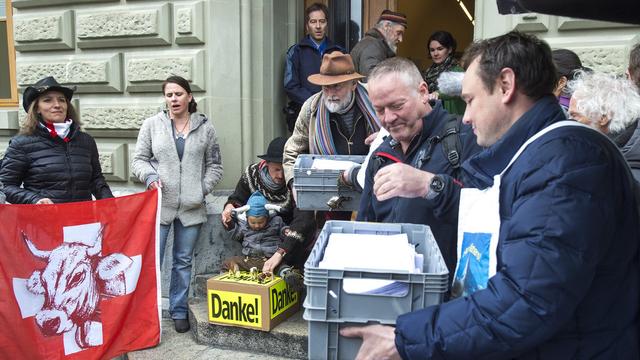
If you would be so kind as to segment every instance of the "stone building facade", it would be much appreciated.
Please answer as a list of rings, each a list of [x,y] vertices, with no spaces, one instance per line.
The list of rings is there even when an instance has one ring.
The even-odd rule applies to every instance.
[[[242,169],[254,160],[272,138],[286,132],[281,111],[285,101],[282,83],[285,51],[302,36],[304,0],[12,0],[17,85],[20,91],[44,76],[54,75],[60,82],[78,87],[74,101],[86,128],[98,141],[103,169],[112,188],[133,191],[142,188],[131,175],[129,167],[139,126],[144,119],[164,107],[160,87],[161,82],[171,74],[181,75],[191,81],[199,109],[211,118],[219,134],[225,170],[220,189],[231,189]],[[588,67],[620,74],[624,73],[630,47],[640,40],[640,27],[534,14],[499,16],[495,0],[476,0],[474,38],[486,38],[514,29],[534,33],[546,39],[554,47],[565,47],[576,51]],[[18,127],[24,111],[18,109],[0,109],[0,156]],[[385,6],[395,7],[394,2],[386,0]]]
[[[623,76],[628,66],[629,52],[632,46],[640,41],[640,26],[608,22],[579,19],[532,13],[505,16],[498,14],[496,0],[476,0],[475,15],[476,23],[474,34],[474,39],[493,37],[511,30],[516,30],[531,33],[546,40],[552,48],[567,48],[577,53],[584,65],[595,70]]]
[[[190,81],[199,109],[211,118],[218,133],[226,175],[218,188],[232,188],[243,166],[255,161],[255,155],[262,152],[270,139],[283,133],[285,129],[281,111],[284,101],[282,86],[284,53],[290,44],[295,42],[299,35],[301,6],[296,0],[204,0],[186,1],[124,0],[13,0],[14,43],[16,52],[16,75],[19,91],[43,77],[51,75],[64,84],[78,86],[74,102],[87,131],[95,137],[98,143],[103,170],[112,188],[133,191],[142,188],[133,177],[129,168],[138,130],[143,120],[161,110],[164,104],[161,92],[161,82],[171,74],[183,76]],[[20,108],[0,111],[0,148],[3,152],[25,114]]]
[[[281,110],[284,105],[283,78],[284,56],[288,47],[299,40],[303,30],[304,0],[12,0],[17,85],[20,92],[42,77],[53,75],[61,82],[78,88],[73,100],[87,131],[96,138],[104,173],[112,188],[129,192],[142,190],[142,185],[131,177],[130,162],[141,122],[164,107],[160,83],[171,74],[180,75],[190,80],[199,109],[211,118],[218,133],[223,158],[225,175],[218,189],[232,189],[243,168],[256,160],[255,155],[263,152],[272,137],[285,134],[286,128]],[[624,73],[630,47],[640,40],[640,27],[532,14],[505,16],[498,14],[495,0],[475,0],[475,39],[499,35],[512,29],[536,33],[556,48],[564,47],[576,50],[587,67],[620,74]],[[240,252],[239,244],[226,241],[218,219],[225,193],[209,198],[209,221],[204,225],[195,253],[193,273],[201,289],[206,274],[217,272],[224,257]],[[25,114],[22,106],[0,108],[0,159]],[[363,0],[364,8],[372,9],[372,4],[395,9],[396,0]],[[170,262],[165,262],[163,283],[168,284]]]

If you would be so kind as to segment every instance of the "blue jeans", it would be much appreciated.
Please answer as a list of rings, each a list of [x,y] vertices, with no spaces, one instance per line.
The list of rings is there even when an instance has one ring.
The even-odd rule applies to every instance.
[[[187,304],[188,294],[191,277],[192,259],[195,246],[198,237],[201,224],[185,227],[182,224],[179,219],[175,219],[173,223],[174,230],[173,253],[169,300],[170,304],[169,312],[170,312],[172,319],[187,319],[188,315],[188,308]],[[160,260],[162,266],[167,238],[171,225],[160,225]]]

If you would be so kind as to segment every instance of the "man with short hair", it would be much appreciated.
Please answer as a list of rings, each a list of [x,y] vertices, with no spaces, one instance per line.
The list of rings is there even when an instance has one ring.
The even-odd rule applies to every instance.
[[[398,44],[402,42],[404,33],[407,27],[407,20],[406,15],[388,10],[384,10],[375,26],[365,33],[365,35],[354,47],[351,52],[356,71],[367,77],[375,66],[382,61],[396,55]]]
[[[472,155],[480,151],[470,126],[461,124],[459,119],[445,111],[440,101],[432,108],[428,100],[428,88],[415,64],[407,59],[395,57],[383,61],[376,66],[370,74],[367,88],[374,108],[382,125],[390,134],[372,154],[366,170],[365,183],[358,213],[357,221],[424,224],[430,226],[450,273],[455,270],[457,229],[457,219],[437,220],[426,199],[396,197],[380,202],[372,195],[374,179],[379,171],[394,163],[402,163],[414,168],[436,173],[443,173],[456,176],[460,164]]]
[[[293,133],[285,145],[283,163],[285,179],[288,185],[293,179],[293,169],[295,161],[299,154],[308,153],[326,155],[366,155],[369,148],[368,144],[374,139],[370,136],[379,130],[380,124],[373,110],[366,90],[356,82],[363,76],[355,71],[350,55],[336,51],[324,56],[319,73],[308,77],[309,82],[322,87],[321,91],[308,99],[303,105],[295,125]]]
[[[328,8],[324,4],[314,3],[305,9],[305,27],[307,35],[298,43],[289,48],[286,55],[286,63],[284,79],[284,85],[285,91],[290,101],[286,109],[288,130],[292,132],[299,112],[303,103],[314,94],[320,91],[320,86],[310,83],[307,76],[318,73],[323,55],[342,48],[336,45],[327,37],[327,30],[329,18]]]
[[[556,80],[549,44],[530,35],[511,33],[474,43],[466,52],[467,69],[463,82],[462,97],[467,104],[463,121],[472,125],[479,145],[489,147],[463,163],[463,186],[475,187],[462,189],[450,177],[408,168],[404,180],[391,175],[395,167],[408,167],[403,164],[393,164],[381,170],[375,180],[374,192],[379,201],[395,196],[428,196],[432,191],[435,210],[459,213],[459,259],[453,288],[460,297],[448,302],[402,315],[396,319],[396,328],[378,325],[343,329],[341,335],[363,337],[359,358],[419,359],[473,358],[567,359],[574,358],[635,359],[639,357],[639,225],[638,202],[634,196],[634,181],[627,165],[616,147],[602,134],[574,121],[566,121],[562,110],[552,93]]]

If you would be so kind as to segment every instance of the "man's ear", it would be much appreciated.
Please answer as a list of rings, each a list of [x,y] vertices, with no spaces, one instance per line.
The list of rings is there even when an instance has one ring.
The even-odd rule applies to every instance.
[[[422,103],[425,104],[427,103],[429,99],[428,96],[429,95],[428,86],[425,81],[421,81],[418,88],[418,94]]]
[[[497,90],[501,92],[502,98],[502,102],[506,104],[514,100],[515,96],[516,88],[516,79],[514,71],[510,68],[503,68],[500,73],[498,77],[497,84]]]

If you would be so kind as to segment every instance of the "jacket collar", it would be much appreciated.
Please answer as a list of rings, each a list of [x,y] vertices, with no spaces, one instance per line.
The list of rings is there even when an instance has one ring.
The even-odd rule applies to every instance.
[[[195,112],[190,114],[191,127],[190,132],[194,131],[209,119],[203,113]],[[171,119],[169,115],[169,111],[165,109],[166,110],[162,110],[160,117],[164,125],[170,129],[172,125],[171,123]]]
[[[389,46],[383,34],[377,28],[373,27],[365,33],[365,36],[370,36],[380,41],[384,44],[385,50],[387,52],[387,56],[392,57],[396,55],[393,51]]]
[[[438,120],[444,116],[446,111],[442,105],[442,101],[437,101],[430,112],[422,119],[423,123],[421,136],[424,138],[429,138],[436,134],[436,130],[443,126],[442,121],[438,122]]]
[[[564,114],[557,100],[554,96],[549,95],[538,100],[533,107],[523,114],[502,137],[493,145],[464,162],[462,166],[465,171],[473,176],[480,184],[477,185],[489,186],[493,184],[493,177],[501,172],[522,145],[531,137],[544,128],[553,123],[560,121],[565,120]]]
[[[45,124],[40,121],[37,124],[35,132],[41,136],[46,138],[50,138],[55,141],[65,142],[64,140],[58,137],[52,138],[51,134],[45,125]],[[71,125],[69,129],[67,136],[68,141],[71,141],[79,131],[78,124],[74,121]]]
[[[322,42],[320,47],[323,51],[322,54],[326,53],[331,50],[332,51],[337,50],[342,51],[342,49],[331,41],[326,35]],[[309,47],[315,50],[319,50],[308,34],[300,41],[299,46],[304,47]]]

